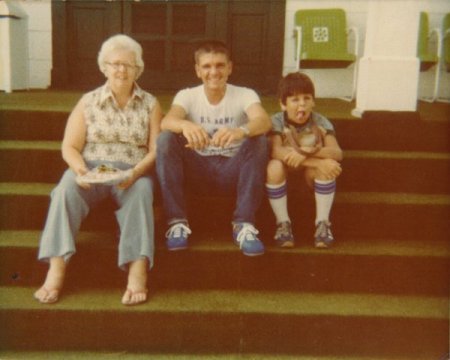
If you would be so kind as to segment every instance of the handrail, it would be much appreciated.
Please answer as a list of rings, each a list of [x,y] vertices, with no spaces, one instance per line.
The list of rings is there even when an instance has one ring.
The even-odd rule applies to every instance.
[[[300,69],[300,59],[301,55],[302,35],[302,30],[300,26],[298,26],[295,28],[295,32],[297,36],[296,43],[295,62],[296,60],[296,71],[299,71]]]
[[[355,27],[350,27],[347,31],[348,36],[350,36],[350,34],[353,34],[355,44],[354,45],[354,49],[355,61],[353,65],[354,67],[353,77],[352,88],[351,96],[349,97],[344,97],[343,99],[347,101],[353,101],[353,100],[356,96],[357,82],[358,68],[358,64],[359,42],[359,33],[357,28]]]
[[[436,51],[437,61],[435,67],[435,75],[433,93],[431,97],[425,97],[420,100],[422,100],[430,103],[435,101],[438,97],[439,86],[440,80],[440,60],[442,56],[442,48],[441,31],[437,28],[435,28],[430,31],[428,38],[430,38],[434,35],[436,36],[437,46],[437,53]]]

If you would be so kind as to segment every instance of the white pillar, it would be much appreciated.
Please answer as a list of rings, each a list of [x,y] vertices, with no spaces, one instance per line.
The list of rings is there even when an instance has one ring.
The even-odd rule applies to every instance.
[[[414,0],[398,0],[394,1],[370,0],[369,5],[364,54],[359,63],[359,71],[356,95],[356,107],[352,113],[356,116],[361,116],[365,110],[409,111],[416,111],[417,102],[420,61],[417,57],[417,47],[419,20],[419,14],[420,10]]]
[[[19,3],[8,0],[2,0],[0,3],[0,90],[4,90],[10,92],[15,89],[27,89],[29,84],[28,73],[28,22],[27,15],[22,9]]]

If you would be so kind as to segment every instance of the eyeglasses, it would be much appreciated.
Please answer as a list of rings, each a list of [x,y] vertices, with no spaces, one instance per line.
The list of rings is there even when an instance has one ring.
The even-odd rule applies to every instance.
[[[116,62],[112,63],[108,62],[106,62],[104,63],[110,66],[115,70],[120,70],[122,66],[126,71],[127,71],[136,69],[137,67],[138,66],[126,63]]]

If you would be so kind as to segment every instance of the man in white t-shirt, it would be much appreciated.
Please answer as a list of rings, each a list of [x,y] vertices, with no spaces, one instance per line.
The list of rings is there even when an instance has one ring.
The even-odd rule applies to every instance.
[[[233,216],[233,235],[235,243],[239,245],[245,255],[253,256],[264,254],[264,246],[257,236],[258,232],[254,227],[256,211],[264,194],[265,170],[268,159],[267,141],[265,133],[271,129],[271,122],[255,91],[244,87],[235,86],[227,83],[232,67],[228,49],[222,42],[213,40],[202,43],[195,52],[195,70],[198,78],[203,81],[201,85],[179,91],[175,97],[169,111],[162,121],[163,132],[159,136],[157,150],[157,171],[163,198],[165,211],[169,227],[166,244],[169,250],[187,249],[190,231],[185,209],[184,184],[189,183],[213,192],[217,191],[237,194],[236,207]]]

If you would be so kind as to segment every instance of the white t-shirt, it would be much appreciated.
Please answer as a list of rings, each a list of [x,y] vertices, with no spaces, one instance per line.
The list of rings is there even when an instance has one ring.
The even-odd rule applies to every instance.
[[[203,84],[193,88],[183,89],[177,93],[172,104],[180,106],[184,109],[187,115],[187,119],[201,125],[208,133],[211,136],[219,129],[223,127],[237,128],[247,123],[248,121],[245,111],[254,103],[260,103],[260,99],[254,90],[247,88],[227,84],[225,95],[219,104],[214,105],[210,104],[205,94]],[[213,155],[234,156],[238,150],[243,140],[232,144],[229,148],[223,148],[210,146],[202,150],[197,150],[198,153],[205,156]]]

